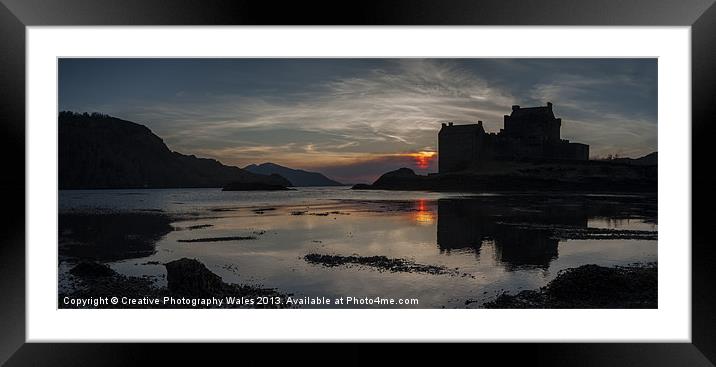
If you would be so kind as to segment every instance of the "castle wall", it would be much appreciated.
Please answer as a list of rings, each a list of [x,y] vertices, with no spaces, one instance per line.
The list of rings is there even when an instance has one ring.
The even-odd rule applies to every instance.
[[[491,156],[490,147],[488,136],[484,131],[481,123],[470,125],[458,125],[456,126],[444,124],[439,133],[438,150],[439,148],[438,160],[439,172],[455,172],[478,167],[480,163]]]
[[[438,144],[439,152],[438,160],[439,172],[452,172],[464,170],[471,166],[476,157],[477,145],[477,141],[476,134],[472,133],[456,133],[445,131],[445,127],[439,134],[439,140]]]
[[[536,140],[531,141],[527,139],[509,138],[497,135],[493,146],[494,152],[494,157],[498,159],[511,159],[534,158],[542,158],[545,154],[545,147],[542,141]]]
[[[536,140],[552,142],[560,142],[561,119],[545,116],[522,116],[518,117],[506,115],[504,117],[504,128],[502,132],[505,136],[512,138],[519,139]]]
[[[564,143],[562,147],[559,158],[563,159],[578,160],[589,160],[589,145],[578,143]]]

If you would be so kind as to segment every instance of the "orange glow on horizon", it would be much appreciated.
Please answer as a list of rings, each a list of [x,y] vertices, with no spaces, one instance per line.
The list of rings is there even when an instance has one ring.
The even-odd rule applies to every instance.
[[[422,169],[426,169],[429,167],[430,163],[435,157],[437,154],[436,152],[426,151],[421,151],[416,153],[411,153],[409,154],[414,160],[418,168]]]

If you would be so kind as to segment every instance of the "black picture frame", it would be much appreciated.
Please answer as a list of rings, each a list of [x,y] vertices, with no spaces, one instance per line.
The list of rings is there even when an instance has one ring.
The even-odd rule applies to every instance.
[[[525,1],[517,0],[461,1],[439,1],[415,0],[342,2],[306,1],[278,4],[267,1],[213,1],[131,0],[126,1],[96,0],[45,1],[41,0],[0,0],[0,149],[3,165],[0,181],[6,214],[0,239],[0,361],[9,366],[26,365],[119,365],[159,363],[171,354],[186,363],[200,361],[202,365],[218,362],[223,353],[236,354],[236,346],[206,346],[203,352],[196,352],[196,346],[183,345],[179,348],[162,344],[61,344],[25,343],[25,96],[25,30],[27,26],[102,25],[479,25],[624,26],[691,26],[692,118],[692,244],[692,343],[593,344],[577,343],[485,344],[463,346],[452,353],[409,353],[400,346],[391,345],[390,354],[400,361],[440,357],[444,363],[449,356],[475,356],[488,353],[501,358],[501,364],[608,366],[714,366],[716,362],[716,298],[711,291],[716,280],[716,251],[708,236],[713,232],[708,222],[714,180],[710,178],[711,148],[716,112],[716,9],[713,0],[592,0],[588,1],[560,0]],[[341,355],[340,364],[365,364],[375,362],[376,355],[364,345],[335,345],[329,354]],[[242,354],[242,363],[312,357],[305,346],[299,353]],[[688,122],[670,122],[670,128],[688,128]]]

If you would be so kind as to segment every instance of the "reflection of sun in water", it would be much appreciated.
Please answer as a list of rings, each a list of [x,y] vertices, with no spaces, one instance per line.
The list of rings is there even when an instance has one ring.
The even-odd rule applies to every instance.
[[[426,199],[419,199],[416,203],[416,208],[417,210],[413,213],[413,217],[415,221],[419,224],[424,224],[426,225],[433,224],[435,220],[435,216],[433,212],[428,208]]]
[[[427,169],[429,166],[431,161],[435,158],[437,152],[422,151],[410,154],[414,161],[417,167],[421,169]]]

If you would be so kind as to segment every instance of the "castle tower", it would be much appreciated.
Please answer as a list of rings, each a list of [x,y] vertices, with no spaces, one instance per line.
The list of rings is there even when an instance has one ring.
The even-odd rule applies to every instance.
[[[443,123],[438,135],[438,168],[440,173],[461,171],[477,166],[484,157],[483,153],[485,144],[485,131],[480,120],[478,124],[460,125],[447,124]]]
[[[512,114],[504,116],[504,133],[506,137],[522,139],[532,141],[543,141],[555,143],[560,140],[561,119],[555,117],[552,108],[552,103],[548,102],[546,106],[522,108],[518,105],[512,106]]]

